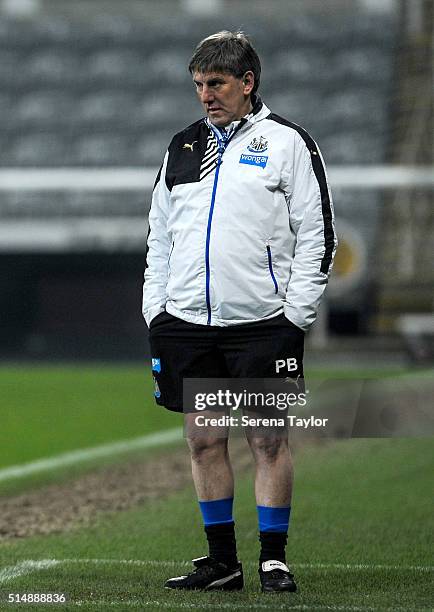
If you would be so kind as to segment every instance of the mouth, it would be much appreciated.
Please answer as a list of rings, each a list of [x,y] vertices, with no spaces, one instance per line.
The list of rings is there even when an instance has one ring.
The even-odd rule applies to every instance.
[[[221,110],[221,108],[219,107],[208,107],[208,112],[217,112]]]

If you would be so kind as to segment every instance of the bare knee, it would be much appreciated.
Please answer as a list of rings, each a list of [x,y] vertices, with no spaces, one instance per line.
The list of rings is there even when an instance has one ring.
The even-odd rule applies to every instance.
[[[225,457],[228,453],[227,439],[215,438],[208,436],[198,437],[200,436],[187,437],[187,442],[189,447],[192,460],[197,463],[205,463],[215,461]]]
[[[288,442],[286,439],[277,437],[256,437],[249,437],[248,442],[256,462],[275,463],[278,458],[283,454],[289,454]]]

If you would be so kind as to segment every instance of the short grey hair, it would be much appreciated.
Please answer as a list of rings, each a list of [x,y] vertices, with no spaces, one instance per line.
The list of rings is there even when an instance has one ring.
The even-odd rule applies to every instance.
[[[190,74],[197,72],[201,73],[218,72],[230,74],[237,78],[241,78],[247,71],[252,71],[254,75],[254,86],[251,94],[255,94],[260,84],[261,64],[258,55],[247,36],[241,31],[237,31],[233,32],[225,30],[209,36],[201,41],[196,48],[188,66]]]

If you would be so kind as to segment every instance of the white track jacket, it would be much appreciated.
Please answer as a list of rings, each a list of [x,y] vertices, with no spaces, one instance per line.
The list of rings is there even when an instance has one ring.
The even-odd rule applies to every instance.
[[[226,326],[268,319],[283,313],[295,325],[306,331],[314,321],[330,273],[337,244],[332,201],[321,154],[315,142],[303,128],[272,113],[257,96],[252,113],[224,130],[216,128],[206,119],[202,119],[175,135],[170,144],[154,186],[149,222],[143,302],[143,314],[148,325],[162,311],[196,324]]]

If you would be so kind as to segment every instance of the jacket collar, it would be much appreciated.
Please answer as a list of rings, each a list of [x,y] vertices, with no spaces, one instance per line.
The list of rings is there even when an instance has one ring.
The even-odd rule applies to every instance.
[[[254,94],[254,96],[252,99],[253,107],[251,113],[245,117],[250,123],[256,123],[262,120],[268,116],[271,112],[269,108],[264,104],[261,98],[258,94]]]
[[[251,115],[255,115],[259,113],[263,106],[263,103],[261,98],[260,95],[255,93],[256,94],[252,94],[251,98],[252,106],[252,110]]]

